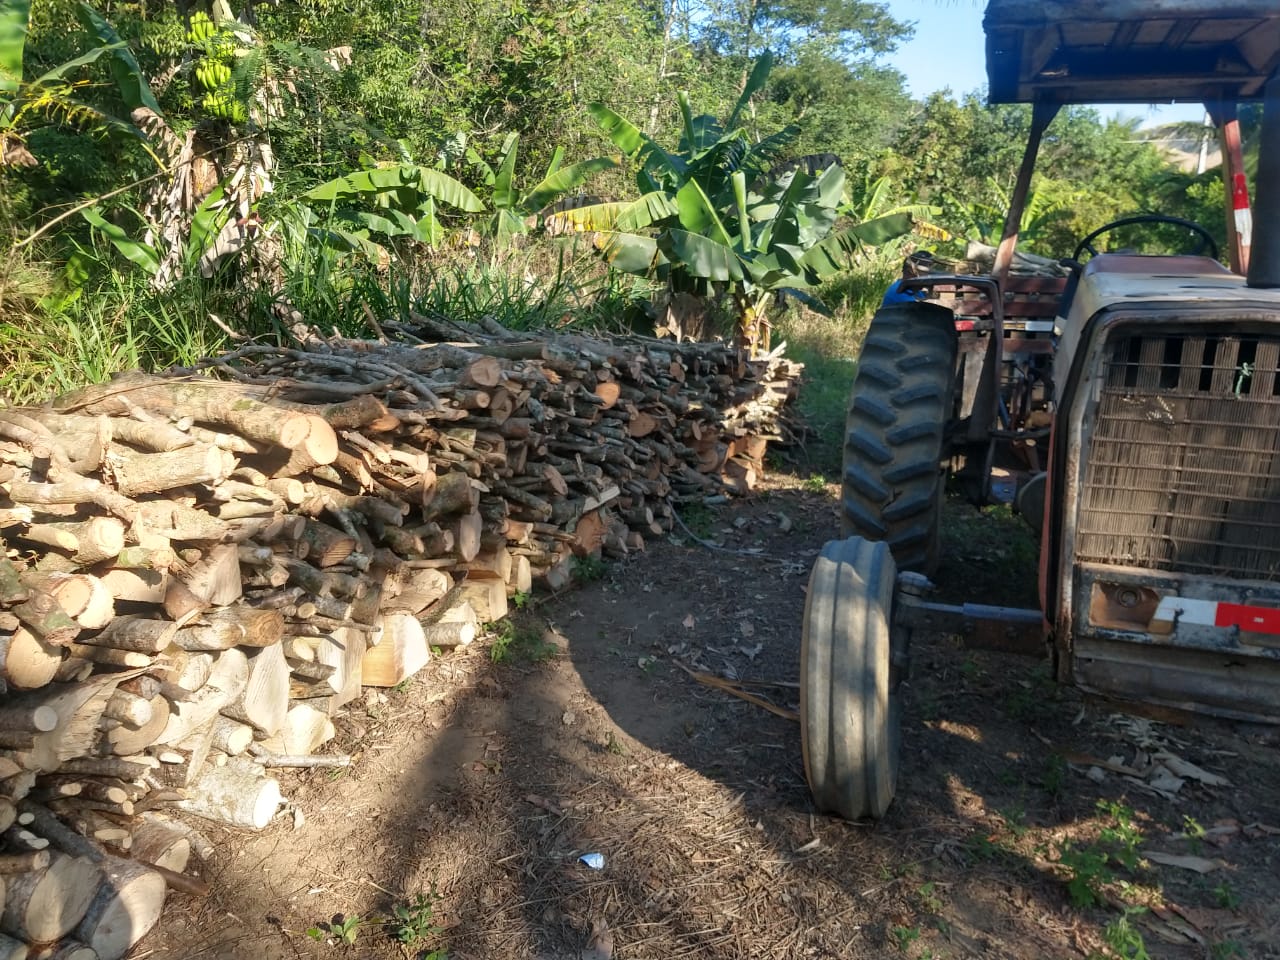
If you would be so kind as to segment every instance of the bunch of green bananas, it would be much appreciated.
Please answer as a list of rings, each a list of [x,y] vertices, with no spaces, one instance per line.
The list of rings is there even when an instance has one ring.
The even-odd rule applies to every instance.
[[[212,91],[220,88],[230,82],[232,74],[230,68],[227,64],[208,58],[203,58],[195,65],[195,75],[197,80],[205,90]]]
[[[202,98],[201,105],[211,116],[229,121],[233,123],[243,123],[247,118],[247,112],[244,104],[234,97],[222,92],[209,92]]]
[[[210,18],[202,12],[198,12],[192,15],[187,37],[189,42],[196,44],[201,44],[213,37],[216,32],[216,27]]]

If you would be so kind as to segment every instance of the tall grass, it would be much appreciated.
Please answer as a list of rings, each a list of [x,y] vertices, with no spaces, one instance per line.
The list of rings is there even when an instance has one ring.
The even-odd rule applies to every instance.
[[[226,349],[231,340],[224,328],[255,338],[286,342],[296,322],[349,336],[370,336],[367,317],[408,322],[416,312],[471,323],[486,317],[516,331],[565,327],[616,332],[632,329],[643,316],[652,291],[647,283],[608,270],[578,238],[536,242],[506,251],[463,249],[428,255],[394,257],[380,264],[341,253],[301,235],[285,235],[274,253],[274,269],[250,279],[210,281],[189,276],[161,294],[152,290],[141,273],[103,257],[96,279],[58,302],[48,295],[57,287],[52,268],[17,259],[0,273],[0,398],[16,404],[37,403],[84,384],[104,381],[129,369],[159,370],[192,364]]]
[[[161,296],[150,289],[139,275],[111,274],[98,289],[82,291],[74,301],[59,307],[35,306],[24,314],[0,320],[0,395],[17,404],[37,403],[84,384],[102,382],[118,372],[134,369],[157,370],[176,365],[189,365],[224,348],[229,338],[210,321],[198,286],[187,282]]]

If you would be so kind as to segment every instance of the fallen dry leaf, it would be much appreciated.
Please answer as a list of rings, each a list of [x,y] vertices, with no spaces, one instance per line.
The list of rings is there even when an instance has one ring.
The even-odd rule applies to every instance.
[[[695,625],[696,621],[692,614],[688,614],[682,621],[682,625],[687,629],[693,629]]]
[[[1207,771],[1167,751],[1157,751],[1152,758],[1175,776],[1184,779],[1194,779],[1209,786],[1230,786],[1230,781],[1221,776]]]
[[[1172,854],[1155,851],[1142,851],[1141,856],[1155,863],[1193,871],[1202,874],[1227,866],[1222,860],[1213,860],[1199,856]]]
[[[580,954],[581,960],[612,960],[614,948],[612,933],[603,919],[597,918],[592,921],[591,935],[586,946]]]

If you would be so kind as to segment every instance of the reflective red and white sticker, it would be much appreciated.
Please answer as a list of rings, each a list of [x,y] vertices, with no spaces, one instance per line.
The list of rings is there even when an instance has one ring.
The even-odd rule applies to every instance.
[[[1150,624],[1152,632],[1169,632],[1179,623],[1222,628],[1236,627],[1245,632],[1280,635],[1280,609],[1215,601],[1209,601],[1170,596],[1161,599]]]

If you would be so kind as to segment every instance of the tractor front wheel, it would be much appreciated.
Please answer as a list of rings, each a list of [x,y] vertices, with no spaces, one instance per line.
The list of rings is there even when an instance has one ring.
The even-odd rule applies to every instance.
[[[900,736],[899,686],[906,667],[906,631],[892,629],[893,605],[897,573],[888,545],[856,538],[826,543],[814,566],[809,583],[802,628],[800,702],[803,759],[806,777],[818,809],[849,819],[882,817],[895,796]]]
[[[939,525],[945,478],[942,467],[945,430],[952,415],[957,350],[954,317],[950,310],[934,304],[912,303],[883,306],[873,317],[862,347],[849,402],[843,453],[842,533],[888,542],[899,568],[933,574],[940,555]]]

